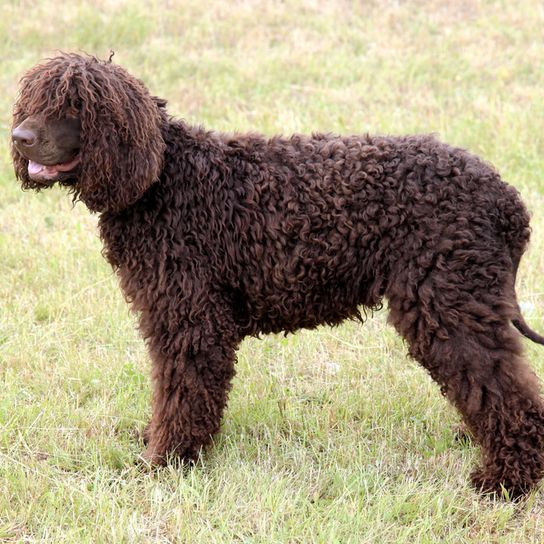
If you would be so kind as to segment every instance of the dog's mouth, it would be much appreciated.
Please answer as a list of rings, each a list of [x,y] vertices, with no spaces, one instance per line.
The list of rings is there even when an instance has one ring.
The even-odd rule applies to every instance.
[[[32,160],[29,160],[28,165],[28,174],[31,179],[39,183],[48,184],[67,178],[75,171],[80,162],[80,156],[78,152],[74,158],[67,162],[51,165],[41,164]]]

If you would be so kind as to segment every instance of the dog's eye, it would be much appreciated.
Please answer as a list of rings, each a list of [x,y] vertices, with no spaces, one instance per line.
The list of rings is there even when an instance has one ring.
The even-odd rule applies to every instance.
[[[77,99],[73,99],[75,100],[71,100],[66,112],[67,117],[78,117],[80,113],[82,108],[82,104],[81,100]]]

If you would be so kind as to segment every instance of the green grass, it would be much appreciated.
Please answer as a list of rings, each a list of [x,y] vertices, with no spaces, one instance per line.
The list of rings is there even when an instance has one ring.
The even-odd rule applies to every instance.
[[[171,113],[218,130],[257,130],[268,134],[313,131],[390,133],[437,132],[443,140],[468,148],[495,164],[509,181],[520,189],[533,214],[533,241],[520,269],[518,291],[530,323],[541,330],[544,293],[544,53],[542,4],[535,1],[321,1],[113,1],[58,3],[50,1],[4,1],[0,21],[0,468],[0,542],[109,543],[113,542],[248,543],[539,543],[544,541],[544,493],[537,492],[521,505],[483,500],[470,489],[467,478],[478,457],[477,450],[452,438],[458,418],[423,371],[405,357],[405,347],[386,324],[384,311],[365,323],[243,342],[238,370],[221,434],[197,467],[189,471],[172,467],[149,473],[134,463],[142,447],[139,435],[149,416],[149,362],[115,278],[101,256],[95,218],[57,189],[37,195],[21,192],[13,177],[8,153],[10,110],[22,72],[56,50],[83,50],[106,58],[114,48],[115,60],[143,79],[153,92],[168,99]],[[528,343],[526,351],[536,371],[544,378],[544,351]]]

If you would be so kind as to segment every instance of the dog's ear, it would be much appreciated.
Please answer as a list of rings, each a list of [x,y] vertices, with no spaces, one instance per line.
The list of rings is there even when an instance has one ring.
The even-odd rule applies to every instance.
[[[161,106],[166,103],[150,95],[143,84],[120,67],[111,63],[102,63],[98,61],[89,61],[85,70],[75,72],[72,79],[78,105],[81,124],[81,170],[75,191],[78,197],[92,211],[120,211],[138,200],[151,185],[158,180],[163,164],[165,147],[161,127],[167,117]]]

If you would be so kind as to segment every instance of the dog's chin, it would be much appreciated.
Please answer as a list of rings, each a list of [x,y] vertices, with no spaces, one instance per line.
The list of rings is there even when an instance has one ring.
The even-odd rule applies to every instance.
[[[77,172],[72,172],[70,173],[63,173],[53,178],[29,177],[23,181],[22,185],[24,189],[29,189],[38,190],[50,188],[57,184],[64,186],[74,186],[77,182]]]

